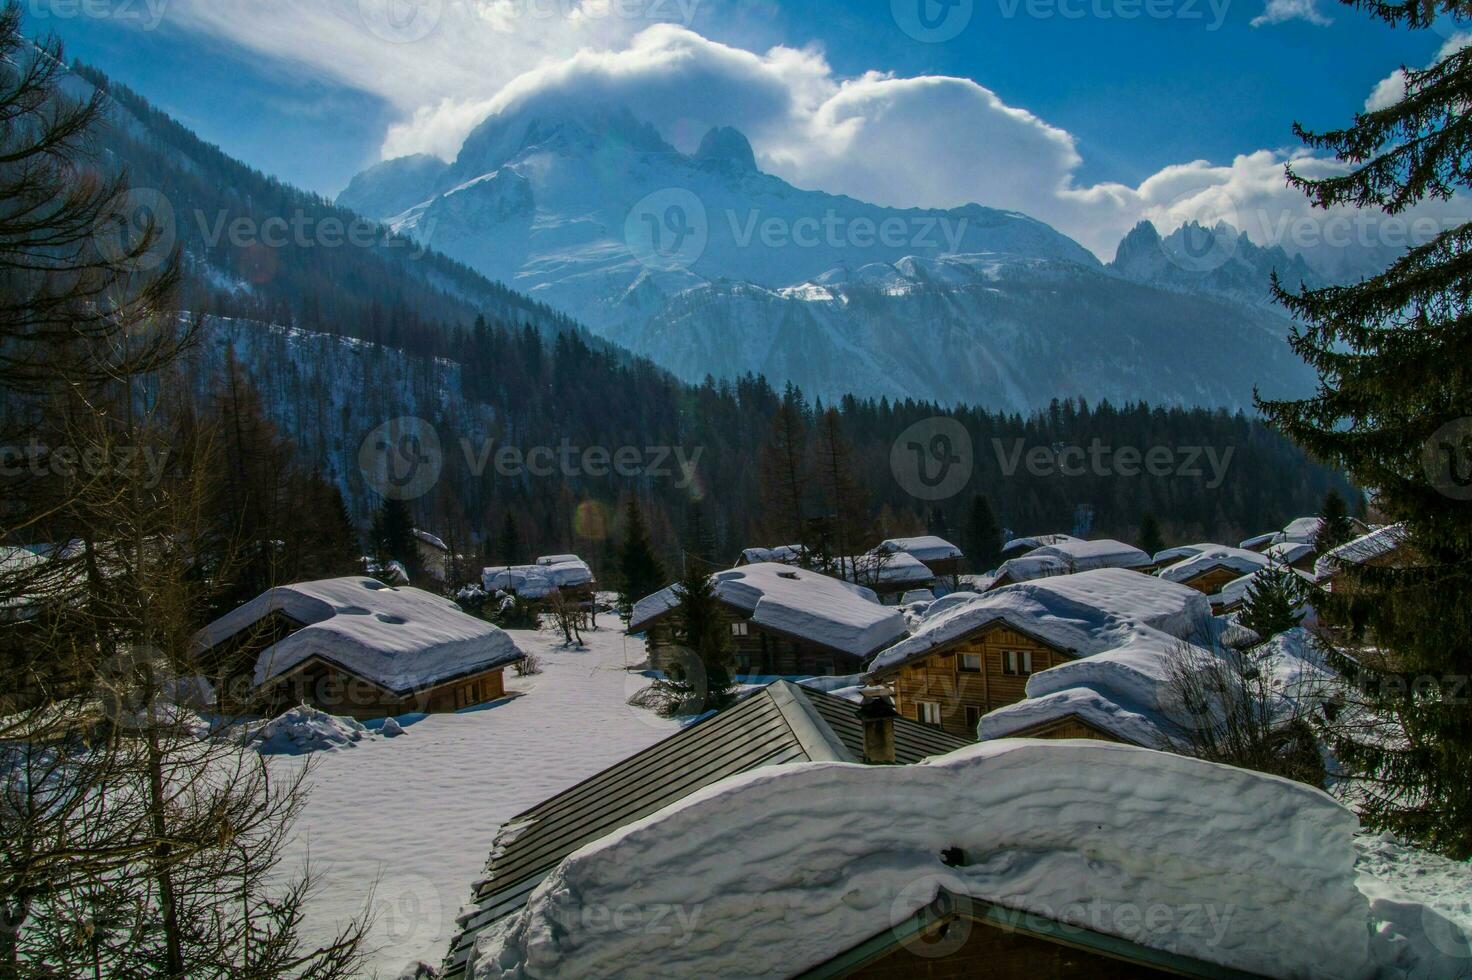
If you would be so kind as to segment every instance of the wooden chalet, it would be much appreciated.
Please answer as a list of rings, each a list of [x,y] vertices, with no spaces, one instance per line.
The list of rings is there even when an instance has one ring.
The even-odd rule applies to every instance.
[[[937,578],[949,581],[961,574],[964,555],[961,549],[943,538],[933,535],[885,539],[874,551],[893,554],[904,553],[927,566]]]
[[[449,549],[442,539],[427,531],[417,528],[412,531],[420,566],[430,578],[442,584],[448,578],[452,562]]]
[[[1215,546],[1173,564],[1158,573],[1160,578],[1183,585],[1209,596],[1217,594],[1228,583],[1267,566],[1271,560],[1265,555],[1246,549],[1223,546]]]
[[[982,720],[991,713],[1026,700],[1030,681],[1035,675],[1114,648],[1121,624],[1135,624],[1180,635],[1210,619],[1209,602],[1193,590],[1125,569],[1099,569],[1088,572],[1046,578],[961,600],[921,624],[914,634],[877,657],[867,677],[872,684],[884,684],[894,690],[896,707],[903,717],[933,725],[959,737],[975,739]]]
[[[861,672],[873,656],[906,635],[905,619],[897,610],[880,605],[871,592],[821,573],[777,563],[760,563],[715,573],[715,592],[734,647],[734,666],[738,674],[764,676],[848,675]],[[681,652],[677,639],[679,592],[673,585],[636,603],[628,632],[645,633],[650,665],[665,671],[679,667]]]
[[[220,709],[273,713],[303,702],[330,713],[364,719],[418,712],[450,712],[505,697],[503,671],[525,657],[505,632],[463,612],[451,601],[411,587],[395,588],[362,576],[295,584],[272,589],[210,624],[195,637],[194,649],[216,689]]]
[[[1018,557],[1010,558],[1000,566],[989,587],[993,589],[1049,577],[1106,568],[1128,569],[1143,574],[1155,569],[1152,557],[1139,549],[1125,543],[1110,539],[1086,541],[1070,538],[1036,548]]]

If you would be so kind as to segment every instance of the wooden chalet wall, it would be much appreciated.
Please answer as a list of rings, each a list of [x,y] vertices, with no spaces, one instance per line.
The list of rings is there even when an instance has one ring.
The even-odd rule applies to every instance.
[[[1228,583],[1240,577],[1244,574],[1231,568],[1223,567],[1218,567],[1189,580],[1179,583],[1207,595],[1215,595]]]
[[[471,675],[404,696],[398,695],[323,661],[311,660],[272,683],[262,694],[274,714],[304,703],[335,715],[344,715],[362,720],[389,717],[413,712],[447,713],[505,697],[503,667]]]
[[[768,676],[829,675],[848,675],[862,672],[864,665],[863,659],[791,636],[766,630],[752,621],[742,609],[721,602],[721,614],[731,635],[734,667],[739,674]],[[667,671],[673,664],[675,610],[659,619],[646,630],[647,645],[650,667]],[[734,624],[742,624],[744,631],[731,631]]]
[[[1076,658],[1000,623],[940,649],[926,657],[901,667],[891,676],[896,696],[896,707],[904,718],[923,721],[921,703],[940,704],[941,728],[951,734],[972,740],[976,739],[976,726],[982,714],[1025,699],[1028,675],[1009,674],[1004,671],[1004,656],[1008,651],[1029,652],[1033,674]],[[978,672],[961,671],[962,657],[968,653],[981,656],[982,669]]]
[[[1002,980],[1154,980],[1182,975],[1076,948],[980,922],[962,921],[948,923],[945,935],[932,938],[915,936],[908,945],[897,945],[893,952],[844,975],[865,980],[969,980],[978,976]],[[947,953],[941,952],[956,943],[960,930],[965,930],[965,937],[959,948]]]

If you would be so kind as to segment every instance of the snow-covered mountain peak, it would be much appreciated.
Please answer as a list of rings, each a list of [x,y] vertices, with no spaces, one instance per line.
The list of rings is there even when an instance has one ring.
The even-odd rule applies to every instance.
[[[736,175],[758,172],[753,150],[747,138],[739,131],[730,127],[715,127],[704,136],[694,158],[697,163],[705,168]]]

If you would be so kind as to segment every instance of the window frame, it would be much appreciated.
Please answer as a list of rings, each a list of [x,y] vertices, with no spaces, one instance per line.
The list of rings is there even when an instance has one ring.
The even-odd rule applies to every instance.
[[[958,654],[957,659],[957,669],[958,673],[970,673],[979,674],[984,672],[985,664],[985,656],[981,653],[969,653],[963,652]],[[968,659],[974,659],[976,663],[976,667],[969,667],[966,663]]]

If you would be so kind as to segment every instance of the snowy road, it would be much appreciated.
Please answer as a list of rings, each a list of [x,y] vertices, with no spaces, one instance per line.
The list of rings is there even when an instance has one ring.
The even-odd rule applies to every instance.
[[[296,829],[297,845],[287,862],[294,869],[305,855],[321,880],[308,909],[304,940],[314,945],[331,940],[339,924],[361,911],[376,880],[370,975],[392,978],[415,957],[438,965],[449,943],[457,910],[469,900],[471,883],[480,876],[498,826],[508,818],[674,732],[679,725],[623,703],[646,680],[623,669],[644,659],[643,641],[607,628],[586,635],[587,650],[563,650],[551,632],[512,631],[520,648],[541,658],[543,674],[526,678],[507,677],[509,687],[525,695],[488,709],[428,717],[406,726],[406,735],[313,756],[312,796]],[[284,758],[278,765],[298,765],[297,759]]]

